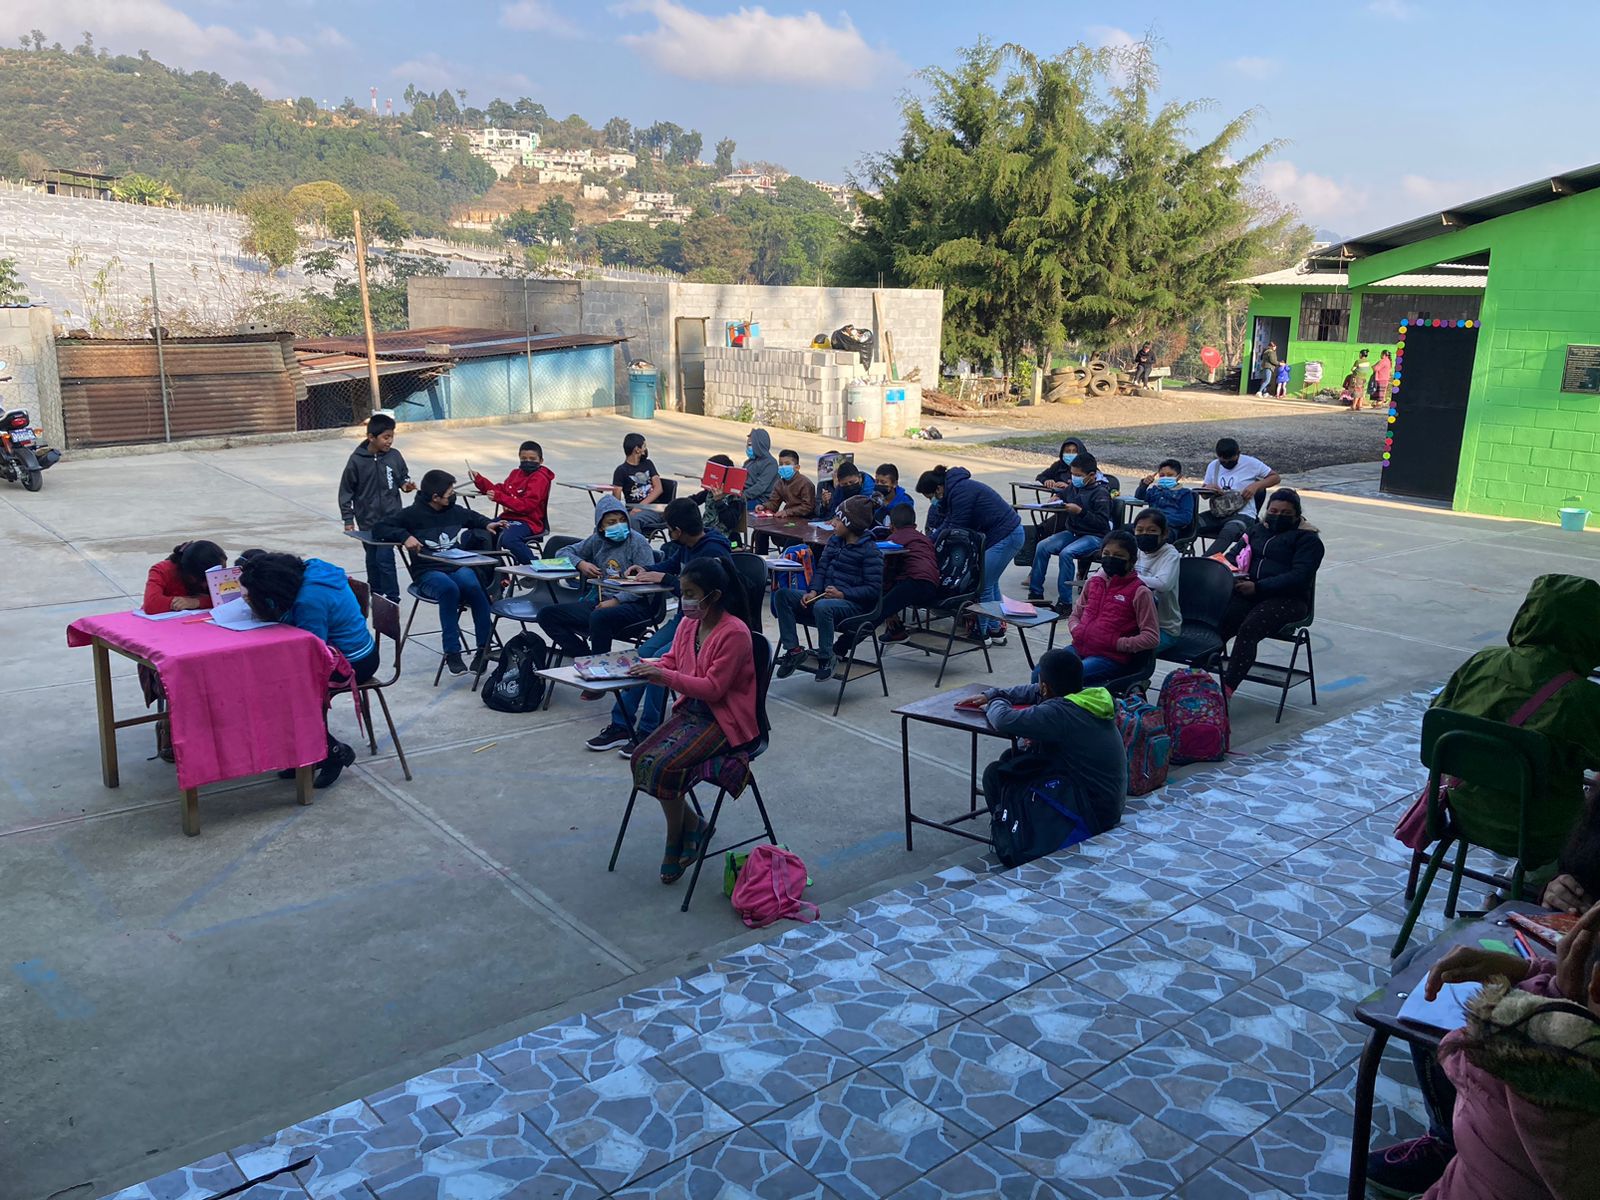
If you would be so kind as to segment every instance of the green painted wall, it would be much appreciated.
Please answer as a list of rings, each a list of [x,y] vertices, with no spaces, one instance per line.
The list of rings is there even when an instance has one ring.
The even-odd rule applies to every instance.
[[[1305,341],[1300,338],[1300,308],[1302,295],[1308,292],[1323,293],[1340,289],[1326,287],[1264,286],[1257,289],[1246,318],[1246,357],[1253,352],[1249,339],[1256,316],[1290,318],[1288,357],[1291,367],[1290,394],[1299,393],[1304,387],[1303,368],[1306,361],[1319,360],[1325,366],[1321,386],[1338,390],[1361,348],[1369,349],[1369,359],[1375,364],[1383,348],[1394,349],[1396,338],[1378,342],[1323,342]],[[1363,296],[1367,292],[1442,295],[1460,294],[1477,289],[1416,288],[1374,288],[1357,290],[1352,297],[1352,308],[1348,329],[1352,334],[1358,330]],[[1252,362],[1241,362],[1241,395],[1247,391]]]
[[[1489,250],[1490,263],[1454,503],[1456,509],[1552,522],[1566,497],[1582,496],[1585,508],[1600,508],[1600,396],[1562,393],[1559,389],[1567,344],[1600,344],[1600,192],[1588,192],[1487,221],[1354,263],[1350,274],[1353,286]],[[1400,420],[1404,421],[1404,380],[1397,396]]]

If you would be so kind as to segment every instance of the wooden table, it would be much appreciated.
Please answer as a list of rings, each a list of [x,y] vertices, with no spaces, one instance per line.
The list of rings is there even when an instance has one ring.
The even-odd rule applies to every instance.
[[[1036,664],[1025,634],[1026,630],[1049,626],[1049,637],[1046,647],[1047,652],[1053,648],[1058,623],[1063,615],[1051,608],[1036,612],[1034,616],[1018,615],[1005,611],[1001,602],[972,602],[964,608],[965,613],[978,615],[1005,622],[1017,629],[1019,639],[1031,672]]]
[[[987,736],[1010,742],[1014,740],[994,731],[982,711],[966,711],[955,708],[956,701],[988,691],[985,685],[971,684],[948,690],[893,710],[893,714],[901,717],[901,734],[906,850],[913,850],[913,826],[920,825],[943,830],[986,845],[993,845],[989,838],[956,827],[962,823],[976,819],[988,810],[978,808],[979,786],[977,760],[979,736]],[[912,721],[970,733],[971,741],[969,810],[945,821],[935,821],[916,814],[912,809],[909,728]]]
[[[816,527],[810,520],[751,516],[746,526],[756,552],[764,554],[771,539],[780,539],[786,544],[800,543],[816,548],[825,545],[833,536],[833,529]]]
[[[158,671],[154,663],[97,635],[92,638],[91,645],[103,786],[114,789],[121,785],[116,733],[119,729],[159,722],[166,719],[166,713],[160,712],[119,720],[116,716],[109,657],[113,652],[153,671]],[[197,836],[200,831],[198,802],[199,787],[180,789],[182,830],[186,836]],[[297,765],[295,769],[296,801],[303,806],[312,804],[314,765]]]
[[[1432,965],[1450,949],[1459,945],[1479,945],[1485,938],[1512,944],[1511,928],[1506,915],[1511,912],[1542,913],[1550,910],[1524,902],[1505,902],[1476,921],[1459,923],[1421,951],[1384,986],[1356,1006],[1353,1012],[1358,1021],[1372,1029],[1359,1061],[1356,1079],[1348,1199],[1360,1200],[1367,1195],[1366,1180],[1376,1079],[1384,1048],[1392,1036],[1412,1044],[1436,1049],[1444,1035],[1435,1029],[1400,1022],[1398,1014],[1407,996],[1424,981]]]

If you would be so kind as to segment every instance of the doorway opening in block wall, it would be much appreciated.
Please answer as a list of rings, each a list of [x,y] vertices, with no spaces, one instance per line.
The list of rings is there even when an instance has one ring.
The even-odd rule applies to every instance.
[[[678,371],[678,386],[685,413],[705,416],[705,361],[707,317],[680,317],[675,320],[674,336]]]

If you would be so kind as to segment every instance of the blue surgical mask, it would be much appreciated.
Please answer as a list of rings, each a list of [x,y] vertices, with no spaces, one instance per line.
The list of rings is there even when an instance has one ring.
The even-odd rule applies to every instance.
[[[1179,481],[1177,477],[1166,476],[1157,478],[1156,483],[1159,488],[1166,489],[1171,489],[1178,486]]]
[[[606,528],[603,532],[603,536],[614,543],[620,543],[627,540],[631,531],[626,522],[620,522]]]
[[[1088,476],[1071,476],[1071,484],[1076,488],[1081,488],[1087,486],[1090,481]]]
[[[1069,465],[1075,461],[1078,456],[1074,453],[1066,453],[1061,456],[1061,460],[1065,465]]]
[[[752,459],[756,456],[753,448],[747,445],[745,452],[746,459]]]
[[[778,472],[780,478],[786,481],[794,478],[797,473],[797,469],[794,465],[779,465]]]

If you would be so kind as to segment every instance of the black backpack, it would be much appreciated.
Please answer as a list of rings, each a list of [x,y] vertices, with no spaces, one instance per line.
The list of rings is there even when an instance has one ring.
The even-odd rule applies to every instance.
[[[1092,834],[1081,814],[1070,781],[1041,773],[1030,751],[1020,751],[1002,759],[998,766],[999,794],[985,797],[991,816],[991,839],[998,858],[1005,867],[1014,867],[1086,840]]]
[[[981,589],[983,581],[984,540],[981,534],[962,528],[943,527],[939,530],[935,539],[935,554],[940,577],[940,589],[942,598],[951,598],[975,593]]]
[[[547,683],[537,672],[547,666],[549,661],[547,644],[536,634],[525,632],[513,637],[503,648],[498,663],[481,687],[481,697],[485,705],[496,712],[523,713],[535,711],[543,700]]]

